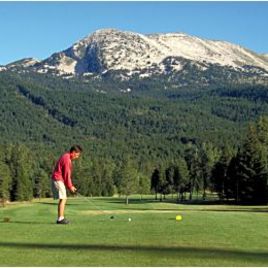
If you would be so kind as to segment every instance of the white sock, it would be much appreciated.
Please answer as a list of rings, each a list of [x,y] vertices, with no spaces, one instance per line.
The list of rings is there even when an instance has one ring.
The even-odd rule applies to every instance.
[[[61,216],[58,218],[58,221],[62,221],[64,218],[65,217]]]

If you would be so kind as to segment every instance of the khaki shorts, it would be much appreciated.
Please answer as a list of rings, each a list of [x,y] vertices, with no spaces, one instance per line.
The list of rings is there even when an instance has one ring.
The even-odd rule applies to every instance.
[[[53,196],[54,199],[67,199],[67,197],[66,188],[63,182],[61,181],[53,180],[52,178],[52,184],[51,184]]]

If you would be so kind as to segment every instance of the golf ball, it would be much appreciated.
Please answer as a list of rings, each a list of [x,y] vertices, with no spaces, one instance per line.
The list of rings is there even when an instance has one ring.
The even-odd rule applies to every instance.
[[[131,220],[131,218],[128,218],[129,223]]]
[[[176,221],[181,221],[182,220],[182,216],[181,215],[177,215],[176,217]]]

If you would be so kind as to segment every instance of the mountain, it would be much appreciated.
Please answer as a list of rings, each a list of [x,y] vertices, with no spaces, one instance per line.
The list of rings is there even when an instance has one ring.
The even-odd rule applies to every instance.
[[[263,57],[267,60],[268,60],[268,54],[262,54]]]
[[[19,60],[8,64],[5,66],[9,69],[21,67],[24,68],[30,67],[40,62],[39,60],[32,58],[26,58],[21,60]]]
[[[32,59],[26,59],[9,64],[5,68],[22,72],[29,71],[41,73],[51,73],[58,76],[69,78],[77,76],[86,78],[94,76],[105,76],[113,74],[122,80],[136,77],[140,79],[151,77],[157,75],[163,75],[170,74],[180,76],[190,71],[189,66],[195,71],[203,73],[214,68],[218,69],[218,73],[224,72],[228,71],[227,78],[232,72],[240,73],[244,76],[253,75],[268,78],[268,59],[267,55],[261,55],[240,46],[223,41],[216,41],[204,39],[182,33],[152,34],[146,35],[130,32],[111,29],[99,30],[77,42],[67,49],[57,53],[55,53],[45,60],[39,61]]]
[[[141,165],[154,165],[159,161],[173,161],[192,144],[211,143],[219,148],[227,143],[233,146],[240,146],[246,132],[247,124],[268,113],[268,78],[267,55],[260,55],[239,46],[225,42],[207,40],[180,33],[144,35],[108,29],[98,31],[79,41],[69,48],[40,61],[32,58],[23,59],[0,67],[0,97],[1,101],[0,122],[1,143],[25,143],[34,150],[57,150],[58,153],[72,144],[81,143],[85,150],[100,158],[122,159],[130,153]]]

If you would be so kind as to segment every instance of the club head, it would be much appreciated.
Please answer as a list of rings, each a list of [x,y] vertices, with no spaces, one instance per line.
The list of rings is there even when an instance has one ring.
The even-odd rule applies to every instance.
[[[7,223],[10,222],[11,219],[8,217],[4,217],[3,220],[3,222]]]

